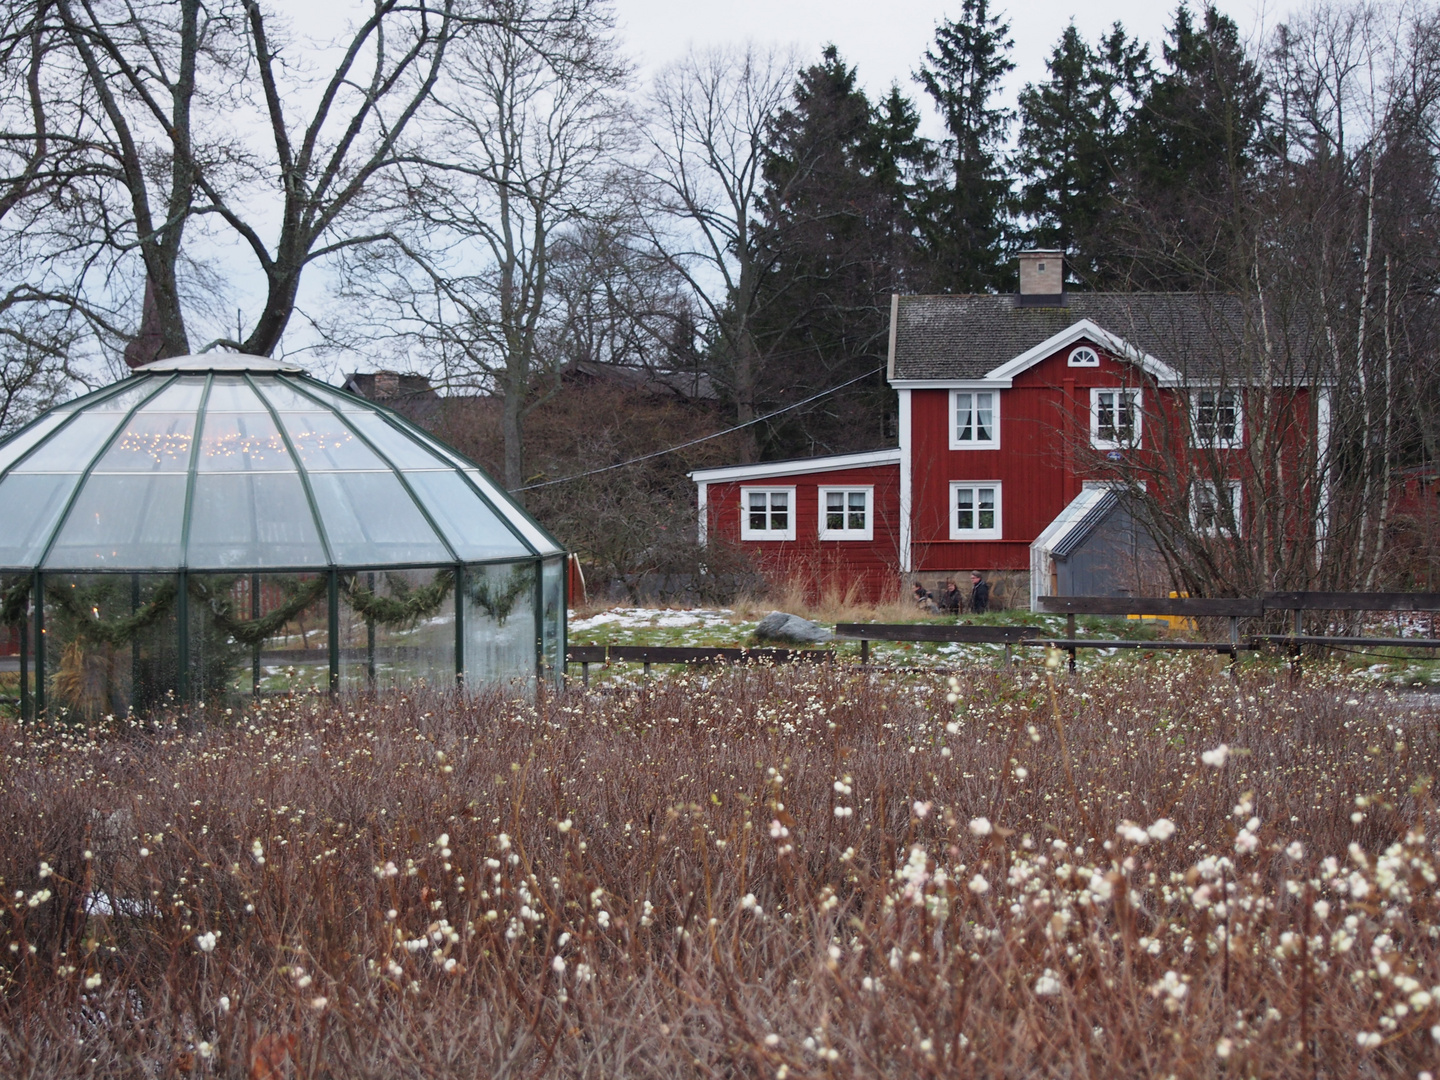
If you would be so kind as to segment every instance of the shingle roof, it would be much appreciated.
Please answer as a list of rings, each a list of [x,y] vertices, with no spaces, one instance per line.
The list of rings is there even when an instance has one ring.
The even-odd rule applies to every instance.
[[[1243,336],[1244,315],[1236,298],[1220,294],[1172,293],[1068,293],[1065,306],[1021,306],[1016,295],[947,295],[901,296],[898,301],[892,379],[935,380],[977,379],[1082,320],[1089,320],[1191,379],[1217,378],[1228,356],[1234,356]]]

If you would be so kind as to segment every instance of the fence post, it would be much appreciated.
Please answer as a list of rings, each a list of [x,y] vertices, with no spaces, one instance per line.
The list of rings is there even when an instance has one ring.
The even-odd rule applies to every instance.
[[[586,661],[581,663],[582,669],[582,681],[584,687],[588,688],[589,684],[589,662]]]
[[[1297,639],[1291,644],[1292,674],[1297,678],[1301,675],[1301,646]],[[1298,639],[1303,629],[1302,620],[1303,616],[1300,608],[1293,609],[1292,636]]]
[[[1004,669],[1009,672],[1012,668],[1012,644],[1008,641],[1004,643]]]
[[[1073,674],[1076,670],[1076,661],[1077,651],[1073,644],[1076,637],[1076,620],[1075,613],[1067,613],[1066,622],[1066,629],[1067,637],[1072,643],[1068,650],[1069,656],[1069,671]]]
[[[869,664],[869,638],[861,638],[861,657],[862,667]]]
[[[1238,662],[1239,630],[1239,617],[1233,616],[1229,619],[1230,627],[1230,659],[1232,666]]]

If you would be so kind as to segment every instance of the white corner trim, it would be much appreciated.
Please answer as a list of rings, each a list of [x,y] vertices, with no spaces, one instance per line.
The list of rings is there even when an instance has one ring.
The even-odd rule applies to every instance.
[[[899,464],[899,564],[901,572],[908,573],[912,570],[912,520],[911,516],[912,498],[912,431],[911,390],[902,387],[898,392],[898,435],[900,456]]]
[[[899,293],[891,293],[890,319],[886,371],[887,380],[893,382],[895,357],[898,329],[898,312],[900,297]]]
[[[1137,364],[1164,386],[1179,386],[1183,381],[1180,373],[1151,355],[1142,351],[1088,319],[1081,319],[1069,327],[987,373],[986,380],[1008,380],[1066,346],[1085,338],[1095,342],[1111,353]]]
[[[760,463],[696,470],[687,475],[697,484],[756,480],[877,466],[894,465],[901,461],[901,449],[897,447],[881,450],[776,462]]]
[[[698,493],[698,517],[697,534],[698,546],[703,547],[707,546],[708,538],[708,484],[702,482],[697,485]]]

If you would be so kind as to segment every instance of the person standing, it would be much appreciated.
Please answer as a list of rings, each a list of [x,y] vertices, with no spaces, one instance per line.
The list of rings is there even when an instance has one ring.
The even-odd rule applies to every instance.
[[[990,592],[990,586],[981,576],[980,572],[972,570],[971,579],[971,611],[976,614],[982,614],[988,611]]]
[[[941,613],[945,615],[957,616],[961,611],[962,595],[956,583],[952,580],[946,582],[944,588],[937,601]]]

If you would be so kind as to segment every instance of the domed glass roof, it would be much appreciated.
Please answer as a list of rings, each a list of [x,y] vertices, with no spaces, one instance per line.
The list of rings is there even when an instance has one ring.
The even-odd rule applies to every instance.
[[[306,570],[329,567],[371,568],[488,562],[562,555],[564,550],[474,464],[389,410],[321,383],[284,362],[230,352],[159,360],[118,383],[50,410],[0,447],[0,569],[100,571]]]

